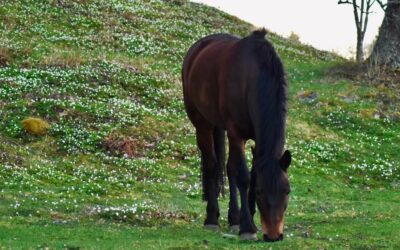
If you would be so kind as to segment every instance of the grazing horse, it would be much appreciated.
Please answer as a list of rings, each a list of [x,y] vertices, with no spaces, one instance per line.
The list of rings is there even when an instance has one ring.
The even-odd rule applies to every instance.
[[[287,83],[282,63],[270,42],[265,39],[266,32],[263,28],[242,39],[226,34],[216,34],[205,37],[196,42],[189,50],[184,60],[182,75],[184,101],[186,112],[196,131],[197,144],[201,152],[203,197],[207,202],[207,214],[204,224],[206,228],[219,228],[218,219],[219,215],[218,196],[221,189],[225,157],[225,130],[229,140],[229,153],[227,167],[230,195],[228,222],[232,228],[239,228],[240,238],[255,240],[257,229],[253,220],[257,204],[260,214],[264,241],[275,241],[283,239],[283,229],[284,213],[287,207],[290,188],[288,180],[287,170],[291,162],[291,155],[289,151],[284,151],[286,115],[287,111]],[[246,141],[250,139],[255,140],[251,173],[247,168],[244,150]],[[239,209],[237,197],[237,188],[240,193],[241,208]]]

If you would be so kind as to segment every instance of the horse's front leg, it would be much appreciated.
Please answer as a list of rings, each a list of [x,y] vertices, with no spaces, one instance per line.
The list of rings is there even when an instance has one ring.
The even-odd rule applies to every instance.
[[[257,229],[254,225],[253,219],[250,210],[249,206],[248,193],[250,181],[250,176],[246,164],[244,150],[245,141],[237,138],[231,134],[230,136],[228,133],[229,141],[229,150],[228,169],[228,173],[233,172],[236,176],[236,184],[238,188],[240,193],[241,205],[239,219],[239,224],[240,228],[239,232],[241,239],[253,240],[257,239],[256,235]],[[229,176],[230,180],[235,176]]]
[[[251,148],[252,156],[252,167],[250,177],[251,175],[249,191],[248,193],[249,197],[248,196],[249,202],[249,207],[252,218],[253,218],[256,211],[256,207],[255,183],[256,185],[254,164],[255,158],[255,148],[253,147]]]

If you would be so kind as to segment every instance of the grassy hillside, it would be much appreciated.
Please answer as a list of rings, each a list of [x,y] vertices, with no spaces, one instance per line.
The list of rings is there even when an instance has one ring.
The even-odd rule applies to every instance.
[[[400,131],[399,97],[384,84],[373,86],[363,82],[343,80],[325,76],[332,66],[344,62],[339,57],[269,34],[286,67],[290,86],[287,146],[293,153],[293,164],[289,170],[292,189],[285,227],[285,241],[277,243],[250,243],[223,237],[227,232],[227,198],[221,199],[222,232],[209,232],[202,229],[206,206],[201,200],[199,160],[192,127],[185,115],[181,95],[180,70],[184,54],[191,44],[202,36],[217,32],[224,32],[245,36],[253,29],[251,25],[212,8],[182,0],[168,1],[90,0],[2,0],[0,7],[0,248],[82,249],[264,249],[268,247],[283,249],[400,249]],[[44,119],[50,126],[44,135],[31,135],[23,126],[23,120],[29,117]]]

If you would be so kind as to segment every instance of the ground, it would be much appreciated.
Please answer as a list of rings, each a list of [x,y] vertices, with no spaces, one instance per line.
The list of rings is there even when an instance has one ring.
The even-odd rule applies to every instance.
[[[0,7],[0,249],[109,249],[353,249],[400,249],[400,169],[399,165],[400,125],[399,98],[392,86],[372,84],[362,78],[349,80],[329,73],[348,62],[338,56],[281,38],[272,33],[268,35],[285,64],[289,83],[289,110],[286,148],[292,151],[293,162],[289,170],[291,191],[285,226],[285,240],[277,243],[243,242],[229,235],[227,220],[227,198],[221,197],[221,231],[207,231],[202,228],[206,206],[201,200],[201,192],[198,151],[195,145],[194,131],[184,112],[181,93],[180,70],[185,51],[199,38],[212,33],[223,32],[244,36],[254,29],[251,25],[210,7],[183,1],[73,0],[24,0],[20,2],[5,0]],[[44,134],[32,135],[25,130],[22,123],[28,117],[44,119],[50,126]],[[256,224],[261,225],[256,214]]]

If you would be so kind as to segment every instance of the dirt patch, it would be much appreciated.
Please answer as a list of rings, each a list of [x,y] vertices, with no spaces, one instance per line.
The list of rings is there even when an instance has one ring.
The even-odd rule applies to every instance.
[[[395,70],[391,70],[385,67],[370,67],[366,64],[358,64],[354,62],[348,62],[332,66],[326,73],[326,77],[323,81],[334,82],[344,80],[354,81],[363,84],[376,86],[384,84],[387,87],[393,87],[397,86],[396,89],[400,84],[400,69]]]
[[[4,67],[10,64],[12,56],[11,57],[11,53],[9,49],[5,48],[0,48],[0,67]]]
[[[111,134],[111,135],[104,139],[103,144],[104,148],[112,154],[115,155],[122,156],[126,156],[130,158],[135,156],[139,154],[139,144],[138,140],[132,137],[126,137],[119,135],[115,134]]]

